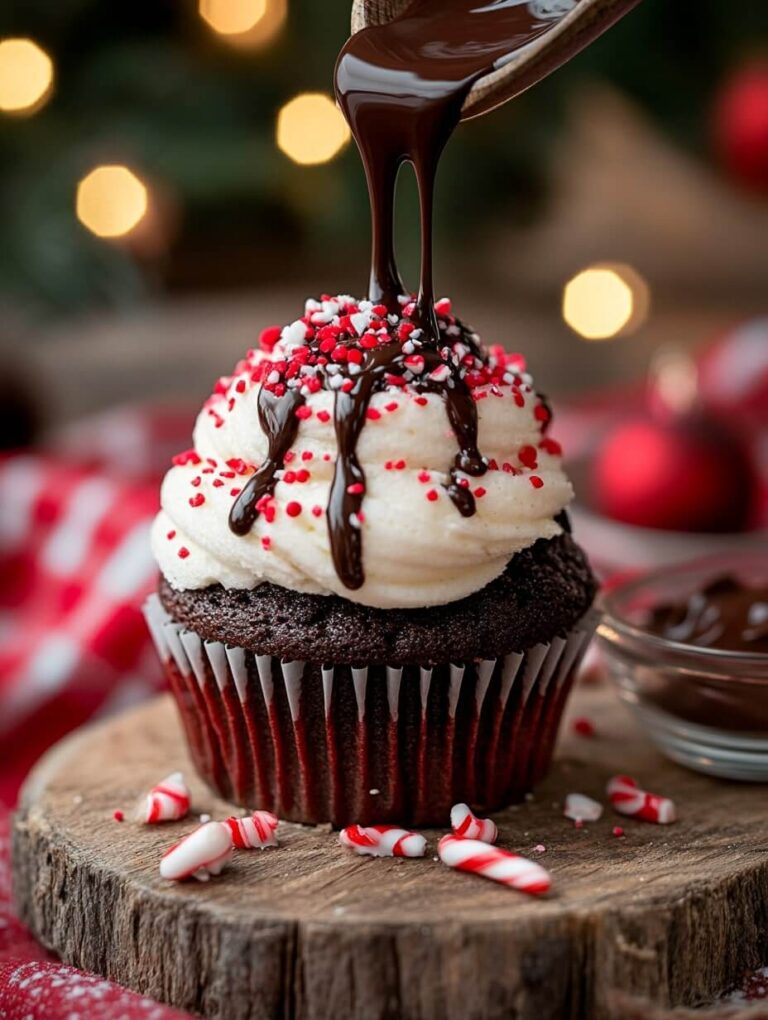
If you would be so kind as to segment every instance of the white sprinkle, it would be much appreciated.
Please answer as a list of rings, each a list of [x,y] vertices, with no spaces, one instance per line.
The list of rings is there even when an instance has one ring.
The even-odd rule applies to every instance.
[[[375,796],[380,794],[380,790],[378,788],[374,788],[369,790],[369,794],[373,796]]]
[[[328,379],[328,384],[331,389],[336,390],[340,389],[343,385],[345,380],[343,376],[339,374],[334,374],[336,375],[331,375]]]
[[[580,793],[569,793],[566,797],[565,801],[564,812],[565,817],[575,821],[596,821],[602,816],[603,810],[603,806],[598,802]]]
[[[537,853],[544,853],[546,849],[546,847],[542,844],[538,844],[532,849]]]
[[[211,815],[206,813],[200,814],[199,819],[200,823],[206,823],[210,821],[211,821]]]
[[[410,335],[410,339],[414,341],[418,340],[423,334],[423,330],[419,328],[412,330]]]
[[[447,335],[454,336],[460,335],[461,331],[457,325],[453,324],[448,326],[446,330]]]
[[[372,318],[370,312],[363,312],[361,311],[350,316],[350,320],[358,336],[361,336],[367,328]]]
[[[276,370],[272,370],[269,374],[267,378],[267,384],[273,385],[277,384],[280,380],[280,373]]]
[[[306,337],[306,324],[301,320],[297,320],[288,326],[284,327],[281,333],[281,342],[286,346],[290,347],[303,345]]]

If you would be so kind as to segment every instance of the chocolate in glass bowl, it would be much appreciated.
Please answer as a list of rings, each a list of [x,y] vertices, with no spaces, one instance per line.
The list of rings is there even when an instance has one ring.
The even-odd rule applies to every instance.
[[[702,590],[692,592],[685,601],[656,606],[652,611],[648,623],[649,630],[665,638],[678,642],[725,650],[768,654],[768,584],[753,586],[741,582],[733,576],[722,576],[709,583]]]
[[[674,760],[708,774],[751,781],[768,781],[768,541],[762,549],[744,553],[728,553],[650,573],[619,586],[604,598],[604,618],[598,633],[608,667],[622,697],[659,748]]]

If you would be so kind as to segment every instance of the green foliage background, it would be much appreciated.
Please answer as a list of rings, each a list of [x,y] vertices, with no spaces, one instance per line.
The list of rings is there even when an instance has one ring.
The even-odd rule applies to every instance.
[[[0,290],[5,298],[47,316],[133,302],[158,288],[257,283],[278,279],[301,263],[327,265],[342,262],[346,251],[367,249],[367,201],[359,163],[352,147],[330,165],[313,168],[294,167],[274,146],[274,116],[283,102],[302,90],[330,90],[334,58],[348,30],[348,0],[290,0],[289,21],[281,36],[263,51],[239,52],[216,39],[198,16],[194,0],[4,0],[0,8],[0,37],[29,34],[53,56],[58,72],[54,97],[36,116],[0,118]],[[768,4],[763,0],[734,4],[718,0],[645,0],[637,10],[562,71],[506,108],[463,127],[451,144],[440,175],[438,221],[443,234],[459,233],[464,240],[499,216],[533,218],[546,194],[548,153],[566,98],[580,79],[595,75],[609,80],[633,96],[674,136],[708,159],[708,120],[712,97],[724,75],[768,39]],[[79,225],[73,212],[76,183],[95,163],[124,161],[167,189],[181,209],[179,233],[161,261],[137,260],[127,249],[97,240]],[[412,244],[413,194],[407,186],[401,213],[405,248]]]

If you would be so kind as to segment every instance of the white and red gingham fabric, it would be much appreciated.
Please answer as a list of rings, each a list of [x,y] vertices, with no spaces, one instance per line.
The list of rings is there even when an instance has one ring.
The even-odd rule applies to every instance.
[[[15,916],[11,894],[9,848],[9,810],[23,775],[45,749],[65,733],[93,717],[110,712],[157,691],[163,680],[138,606],[155,582],[156,570],[149,551],[149,527],[157,506],[159,480],[173,452],[187,445],[193,412],[126,408],[64,430],[54,450],[0,456],[0,1015],[7,1020],[58,1020],[77,1015],[93,1020],[183,1020],[186,1015],[58,962],[38,944]]]

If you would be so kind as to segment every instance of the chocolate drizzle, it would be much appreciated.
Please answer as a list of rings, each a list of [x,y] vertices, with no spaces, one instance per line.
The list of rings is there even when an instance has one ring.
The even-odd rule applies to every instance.
[[[273,494],[277,478],[277,472],[283,468],[286,454],[295,441],[300,423],[295,411],[306,402],[299,389],[289,390],[279,398],[262,386],[258,396],[258,413],[261,427],[268,440],[268,456],[243,489],[233,505],[229,519],[230,528],[235,534],[244,535],[249,532],[261,510],[262,501]]]
[[[411,163],[416,175],[420,201],[421,265],[419,291],[409,321],[421,331],[417,352],[424,360],[424,369],[410,378],[403,344],[394,341],[366,350],[356,373],[345,371],[347,387],[336,387],[334,417],[338,453],[327,512],[330,545],[337,575],[349,590],[364,585],[361,526],[366,477],[355,453],[373,392],[408,382],[411,389],[441,394],[459,448],[444,488],[460,514],[469,518],[477,510],[469,479],[483,475],[489,467],[478,449],[478,413],[461,358],[450,356],[457,339],[476,357],[483,357],[475,337],[459,324],[450,337],[435,308],[432,251],[433,194],[439,157],[461,117],[463,101],[474,83],[554,28],[578,0],[550,4],[509,0],[414,0],[403,14],[384,25],[368,28],[354,35],[342,49],[336,68],[336,93],[360,151],[368,184],[372,216],[372,259],[368,298],[394,321],[402,321],[404,288],[397,266],[394,245],[394,208],[396,181],[401,165]],[[297,389],[285,389],[276,397],[262,388],[259,395],[259,417],[269,443],[268,456],[238,498],[230,514],[230,528],[239,535],[248,532],[272,493],[299,425],[296,413],[304,402]],[[534,76],[522,74],[513,83],[519,92],[564,61],[578,47],[554,45]],[[358,334],[352,329],[339,342],[354,342]],[[317,335],[305,342],[317,354]],[[637,0],[623,0],[627,8]]]

